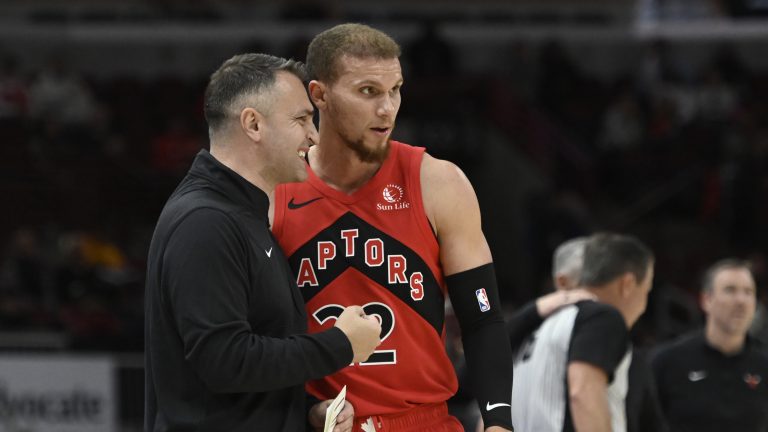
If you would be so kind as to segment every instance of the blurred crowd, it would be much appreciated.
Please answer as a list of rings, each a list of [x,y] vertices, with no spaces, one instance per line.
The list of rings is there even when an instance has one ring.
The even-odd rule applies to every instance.
[[[693,68],[671,55],[668,42],[655,41],[644,44],[630,72],[607,80],[587,71],[558,40],[513,44],[504,57],[510,73],[462,74],[457,66],[458,51],[427,23],[423,37],[404,47],[404,103],[394,138],[426,147],[433,155],[454,161],[466,171],[478,192],[489,239],[499,271],[503,300],[513,308],[549,289],[550,253],[564,239],[603,229],[632,232],[650,244],[657,253],[657,277],[649,311],[639,326],[637,340],[649,344],[699,326],[702,318],[697,302],[700,270],[719,257],[732,255],[752,259],[759,287],[765,287],[768,237],[759,224],[768,217],[768,83],[766,73],[746,65],[732,46],[720,46],[703,68]],[[72,349],[141,351],[144,266],[151,233],[162,204],[208,139],[201,104],[205,79],[114,77],[105,79],[86,76],[64,58],[51,57],[45,67],[32,69],[7,54],[0,59],[0,132],[4,145],[0,185],[8,203],[0,227],[0,327],[5,331],[41,330],[61,333]],[[521,190],[510,171],[512,166],[523,166],[537,186]],[[767,328],[764,292],[757,327]],[[514,156],[509,163],[499,155],[499,149]],[[302,48],[293,53],[275,53],[302,58]],[[515,230],[506,214],[515,213]]]

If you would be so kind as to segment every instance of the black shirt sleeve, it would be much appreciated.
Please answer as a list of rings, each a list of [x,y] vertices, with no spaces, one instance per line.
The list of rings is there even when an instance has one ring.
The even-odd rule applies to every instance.
[[[512,350],[516,351],[525,340],[543,321],[537,310],[535,301],[528,302],[519,310],[514,313],[508,320],[506,325]]]
[[[629,346],[629,333],[622,315],[614,307],[601,303],[588,301],[579,303],[579,311],[574,326],[569,352],[569,362],[579,361],[588,363],[600,368],[605,371],[611,382],[613,378],[613,372],[619,364],[626,353]]]
[[[346,336],[337,327],[313,335],[303,334],[275,337],[263,336],[249,323],[259,321],[260,317],[251,315],[252,294],[263,296],[265,302],[269,302],[269,290],[288,290],[291,286],[269,287],[252,287],[248,276],[249,260],[256,259],[248,254],[248,244],[236,223],[222,211],[211,209],[201,209],[193,212],[182,221],[172,234],[162,259],[162,276],[165,289],[163,303],[169,310],[183,343],[184,356],[207,386],[214,392],[260,392],[302,384],[307,380],[319,378],[342,368],[352,360],[352,348]],[[294,309],[283,312],[289,314],[299,313]]]

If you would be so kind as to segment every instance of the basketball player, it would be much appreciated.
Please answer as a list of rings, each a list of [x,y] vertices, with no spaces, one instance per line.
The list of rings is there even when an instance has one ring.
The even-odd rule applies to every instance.
[[[470,182],[454,164],[428,156],[423,149],[390,139],[401,103],[400,90],[404,80],[399,60],[400,48],[387,34],[364,25],[343,23],[316,36],[308,47],[307,64],[310,71],[309,95],[319,112],[319,143],[307,153],[307,181],[277,188],[274,201],[274,232],[289,257],[307,308],[310,331],[321,331],[331,326],[345,305],[360,304],[368,315],[376,315],[382,323],[381,344],[366,362],[357,363],[329,377],[308,383],[309,392],[322,400],[335,396],[345,384],[356,413],[356,431],[464,431],[458,420],[448,414],[446,402],[457,390],[457,379],[444,347],[444,299],[448,294],[460,323],[470,378],[488,431],[511,430],[510,405],[512,379],[511,350],[507,343],[491,254],[481,228],[479,206]]]

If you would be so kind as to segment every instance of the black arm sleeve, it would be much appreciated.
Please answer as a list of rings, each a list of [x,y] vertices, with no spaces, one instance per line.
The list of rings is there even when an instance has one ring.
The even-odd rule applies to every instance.
[[[499,426],[512,430],[511,409],[509,405],[511,401],[513,372],[512,354],[503,320],[493,264],[489,263],[485,265],[446,277],[448,289],[452,304],[461,328],[469,383],[478,402],[485,427]]]
[[[167,289],[165,303],[170,309],[183,344],[184,356],[211,391],[223,393],[246,392],[262,392],[301,384],[310,379],[320,378],[344,367],[353,359],[349,339],[336,327],[316,334],[298,334],[285,337],[272,337],[259,334],[249,325],[251,296],[264,294],[266,302],[270,291],[290,289],[288,285],[284,287],[252,287],[248,275],[248,245],[237,224],[221,211],[205,209],[193,212],[178,226],[169,241],[162,262]],[[279,314],[295,314],[295,310],[273,312]]]
[[[535,301],[528,302],[519,310],[515,312],[507,322],[507,331],[512,350],[516,351],[525,340],[543,321],[538,312]]]

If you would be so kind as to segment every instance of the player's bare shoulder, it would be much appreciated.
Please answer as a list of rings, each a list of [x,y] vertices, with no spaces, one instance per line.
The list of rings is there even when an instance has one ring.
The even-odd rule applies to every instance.
[[[423,200],[426,213],[433,225],[436,229],[445,224],[446,219],[473,215],[475,212],[479,213],[479,207],[474,190],[469,180],[461,169],[452,162],[436,158],[425,153],[421,165],[421,171],[420,175]]]

